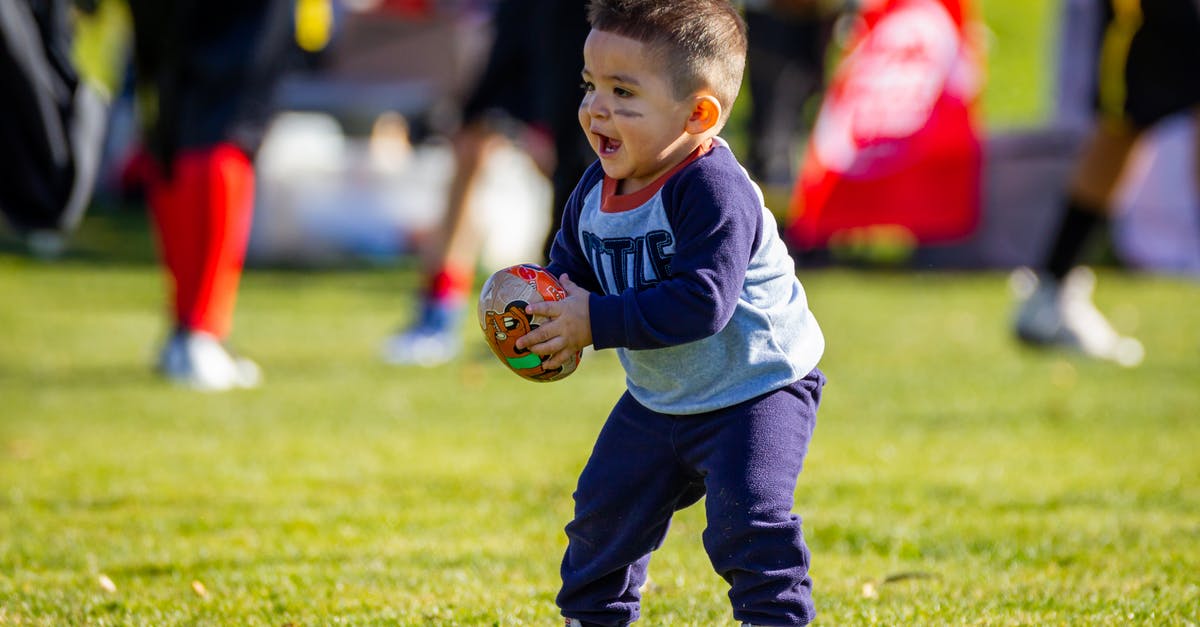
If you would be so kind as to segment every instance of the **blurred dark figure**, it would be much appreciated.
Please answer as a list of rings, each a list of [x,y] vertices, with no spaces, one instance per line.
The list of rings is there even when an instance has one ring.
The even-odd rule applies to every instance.
[[[585,0],[499,0],[493,18],[494,38],[483,70],[462,107],[462,125],[452,138],[456,164],[440,235],[426,259],[418,311],[412,323],[386,340],[382,359],[391,364],[433,366],[454,359],[461,350],[460,323],[473,287],[481,242],[468,213],[483,164],[496,148],[511,140],[524,149],[551,180],[553,188],[552,224],[542,251],[545,256],[560,225],[562,209],[580,176],[595,157],[579,126],[577,112],[581,97],[582,47],[589,31]]]
[[[836,21],[842,9],[842,0],[746,0],[744,14],[749,34],[747,64],[751,108],[747,123],[748,139],[747,168],[759,183],[770,189],[788,189],[795,180],[800,145],[810,123],[806,118],[806,104],[824,89],[826,77],[826,54]]]
[[[100,95],[81,80],[71,60],[73,42],[69,0],[4,0],[0,5],[0,117],[0,195],[0,210],[36,254],[51,256],[60,252],[65,236],[77,226],[90,199],[98,167],[105,125],[106,107]]]
[[[1104,4],[1105,27],[1096,75],[1098,119],[1082,154],[1062,205],[1062,217],[1043,264],[1033,272],[1021,274],[1026,298],[1016,314],[1015,329],[1018,338],[1032,345],[1060,347],[1128,366],[1139,364],[1144,350],[1136,339],[1120,336],[1091,302],[1095,276],[1079,265],[1091,236],[1105,225],[1114,208],[1113,194],[1136,142],[1142,133],[1167,116],[1191,110],[1200,120],[1200,4],[1194,0],[1143,0],[1139,3],[1101,0]],[[1197,158],[1196,182],[1200,183],[1200,162]],[[1200,138],[1195,152],[1200,157]]]
[[[257,386],[261,377],[255,362],[231,354],[223,344],[230,331],[249,232],[254,195],[253,154],[258,147],[267,121],[274,83],[296,53],[295,0],[130,0],[134,31],[134,53],[138,106],[144,125],[145,146],[151,158],[146,193],[163,261],[173,290],[171,334],[159,356],[158,369],[168,380],[197,389],[222,390]]]

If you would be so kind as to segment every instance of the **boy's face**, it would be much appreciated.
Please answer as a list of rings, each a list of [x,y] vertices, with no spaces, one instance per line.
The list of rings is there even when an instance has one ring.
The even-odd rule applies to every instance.
[[[639,41],[608,32],[593,29],[585,42],[583,78],[585,91],[579,110],[580,123],[593,149],[599,157],[606,175],[622,182],[619,193],[630,193],[648,185],[688,156],[700,141],[684,129],[692,112],[692,99],[677,100],[661,60],[651,54],[647,46]]]

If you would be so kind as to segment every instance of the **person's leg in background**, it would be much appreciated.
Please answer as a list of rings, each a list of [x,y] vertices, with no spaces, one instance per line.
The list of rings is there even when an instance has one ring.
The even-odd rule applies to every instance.
[[[528,108],[529,65],[532,58],[529,25],[533,11],[530,0],[504,0],[497,5],[492,18],[493,37],[483,69],[462,106],[462,125],[453,133],[452,142],[456,164],[447,194],[446,209],[436,238],[424,255],[422,284],[417,295],[417,313],[408,325],[386,339],[382,348],[382,361],[395,365],[435,366],[454,360],[461,350],[461,322],[466,309],[467,299],[473,287],[478,259],[479,234],[473,229],[472,200],[482,167],[495,148],[506,140],[504,130],[529,117],[520,114]]]
[[[1165,0],[1154,2],[1108,4],[1106,31],[1098,60],[1097,91],[1100,119],[1080,159],[1062,207],[1062,217],[1035,279],[1027,281],[1027,297],[1016,314],[1016,336],[1030,345],[1065,347],[1088,356],[1133,366],[1141,362],[1145,351],[1139,341],[1118,334],[1091,301],[1095,275],[1082,266],[1091,236],[1103,228],[1115,209],[1114,195],[1130,155],[1141,133],[1166,117],[1200,107],[1200,7],[1190,0]]]
[[[446,210],[438,236],[424,262],[424,283],[418,296],[418,313],[410,326],[388,338],[383,347],[383,360],[390,364],[432,366],[442,364],[456,357],[461,349],[460,325],[474,281],[481,236],[474,227],[470,210],[482,167],[492,153],[507,140],[485,121],[479,120],[464,126],[452,140],[455,159],[455,170],[449,186]]]
[[[747,168],[763,188],[769,200],[785,203],[795,178],[800,146],[808,130],[805,115],[806,104],[824,89],[826,51],[830,41],[837,14],[814,3],[798,3],[794,8],[771,3],[765,7],[748,6],[745,15],[750,35],[747,62],[747,77],[751,106],[747,122]]]
[[[159,358],[158,369],[170,380],[203,389],[223,389],[256,386],[261,378],[258,367],[248,359],[230,354],[222,345],[231,331],[236,299],[250,228],[254,194],[253,166],[243,151],[227,143],[210,148],[185,151],[175,159],[170,172],[153,175],[148,191],[148,199],[161,255],[171,280],[174,329]]]
[[[383,361],[397,365],[435,366],[455,359],[461,351],[461,324],[474,283],[482,241],[473,227],[472,198],[483,166],[496,149],[511,141],[526,152],[542,172],[551,179],[554,191],[553,232],[557,231],[562,206],[593,155],[577,122],[579,72],[582,65],[582,45],[588,31],[583,0],[505,0],[499,4],[493,21],[495,33],[486,64],[463,107],[464,124],[453,138],[456,167],[448,192],[446,213],[441,224],[442,231],[425,260],[416,316],[410,324],[387,339],[382,350]]]
[[[156,361],[158,370],[169,381],[192,388],[215,391],[258,386],[262,376],[253,361],[234,355],[224,346],[232,329],[233,314],[249,235],[254,195],[253,157],[269,115],[269,93],[296,50],[291,0],[236,0],[160,2],[153,0],[130,1],[134,29],[135,59],[147,149],[154,161],[146,195],[171,291],[170,334]]]
[[[1091,302],[1095,276],[1087,269],[1079,265],[1093,234],[1102,229],[1111,213],[1111,197],[1139,134],[1133,127],[1115,121],[1099,124],[1086,145],[1065,200],[1061,218],[1046,257],[1037,273],[1036,285],[1017,313],[1016,334],[1022,341],[1035,345],[1063,345],[1093,357],[1111,360],[1127,366],[1137,365],[1143,358],[1143,348],[1137,340],[1119,335]]]

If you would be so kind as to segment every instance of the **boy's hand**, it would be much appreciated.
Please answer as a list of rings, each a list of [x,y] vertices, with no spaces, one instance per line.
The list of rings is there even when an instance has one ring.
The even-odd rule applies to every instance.
[[[558,278],[568,294],[566,299],[558,301],[546,301],[527,305],[526,313],[545,317],[550,319],[516,341],[516,348],[525,349],[537,355],[550,356],[542,365],[548,370],[559,367],[580,350],[592,343],[589,303],[590,292],[573,283],[565,273]]]

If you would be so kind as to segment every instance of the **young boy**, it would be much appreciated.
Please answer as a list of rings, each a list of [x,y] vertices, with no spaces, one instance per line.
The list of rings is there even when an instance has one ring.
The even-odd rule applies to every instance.
[[[716,571],[729,582],[734,619],[756,625],[803,625],[814,619],[808,554],[798,517],[791,512],[796,483],[811,436],[824,378],[816,368],[825,343],[763,197],[718,134],[738,93],[746,52],[746,30],[739,13],[725,0],[593,0],[588,14],[592,30],[585,44],[580,123],[600,161],[586,171],[566,206],[549,265],[569,293],[565,300],[531,305],[528,310],[552,319],[517,342],[518,346],[548,356],[551,369],[586,345],[616,350],[627,375],[627,391],[612,410],[578,482],[574,520],[565,528],[570,541],[561,566],[563,586],[556,600],[569,625],[625,625],[636,620],[651,552],[661,545],[673,513],[707,495],[704,546]]]

